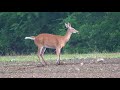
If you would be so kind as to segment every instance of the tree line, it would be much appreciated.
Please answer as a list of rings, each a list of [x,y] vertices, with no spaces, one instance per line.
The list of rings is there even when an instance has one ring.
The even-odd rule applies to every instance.
[[[36,53],[37,51],[37,47],[35,46],[33,41],[23,39],[27,36],[35,36],[41,33],[47,33],[61,35],[65,35],[67,29],[65,27],[64,23],[70,22],[72,26],[73,27],[81,33],[79,34],[73,34],[70,40],[62,50],[62,53],[82,53],[101,52],[119,52],[120,50],[120,13],[118,12],[0,12],[0,55],[6,55],[21,54],[25,54]],[[48,53],[53,53],[53,50],[49,49],[45,52]]]

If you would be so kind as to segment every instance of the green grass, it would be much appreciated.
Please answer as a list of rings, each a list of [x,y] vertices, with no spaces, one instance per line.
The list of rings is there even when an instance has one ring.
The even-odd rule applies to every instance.
[[[92,53],[90,54],[62,54],[61,56],[61,60],[66,59],[66,60],[69,59],[74,59],[79,58],[77,59],[86,58],[120,58],[120,53]],[[37,61],[38,59],[38,57],[34,54],[30,54],[32,55],[24,55],[16,56],[18,55],[14,56],[0,56],[0,61]],[[45,54],[44,56],[45,60],[56,60],[57,58],[58,57],[54,54],[46,54],[48,55]]]

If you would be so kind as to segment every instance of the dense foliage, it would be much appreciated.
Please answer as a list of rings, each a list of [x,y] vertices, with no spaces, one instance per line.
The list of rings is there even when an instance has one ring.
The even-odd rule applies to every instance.
[[[65,34],[67,29],[65,28],[64,23],[66,22],[70,22],[74,28],[80,32],[80,34],[73,34],[70,40],[63,49],[62,52],[65,53],[81,53],[100,52],[120,52],[120,13],[118,12],[0,12],[0,55],[4,55],[8,54],[12,55],[13,54],[28,54],[32,53],[37,52],[37,47],[35,46],[33,41],[29,40],[25,40],[24,37],[29,36],[35,36],[41,33],[48,33],[60,35],[64,35]],[[54,53],[50,48],[46,51],[49,52]]]

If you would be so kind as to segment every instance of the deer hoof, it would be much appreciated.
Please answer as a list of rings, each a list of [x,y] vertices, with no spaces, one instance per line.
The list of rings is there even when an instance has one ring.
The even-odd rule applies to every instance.
[[[60,62],[57,62],[56,65],[60,65]]]

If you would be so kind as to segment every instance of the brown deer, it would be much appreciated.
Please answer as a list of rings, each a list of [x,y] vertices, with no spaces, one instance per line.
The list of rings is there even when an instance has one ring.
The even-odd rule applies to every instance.
[[[47,48],[51,48],[56,49],[56,53],[58,58],[57,59],[57,63],[55,64],[60,65],[60,56],[61,50],[69,40],[73,32],[74,33],[78,33],[78,31],[73,28],[70,23],[67,24],[65,23],[66,28],[68,29],[65,35],[63,36],[56,35],[44,33],[40,34],[37,36],[25,37],[25,39],[29,39],[34,40],[34,42],[38,48],[38,53],[37,54],[40,61],[40,57],[41,57],[43,62],[45,63],[41,65],[46,65],[47,64],[43,57],[44,53],[46,49]]]

